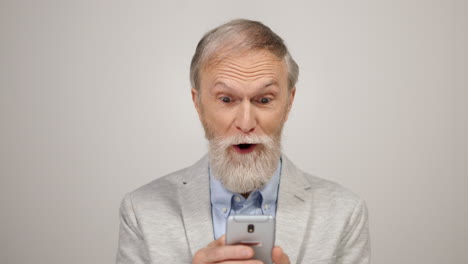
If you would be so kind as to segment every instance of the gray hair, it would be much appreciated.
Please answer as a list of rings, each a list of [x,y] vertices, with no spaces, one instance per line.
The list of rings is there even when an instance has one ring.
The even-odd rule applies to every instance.
[[[288,72],[288,88],[292,89],[295,85],[298,79],[299,71],[299,67],[290,54],[282,38],[275,33],[268,27],[261,23],[261,22],[243,19],[237,19],[224,24],[213,29],[205,34],[198,44],[194,55],[191,62],[190,73],[190,79],[192,87],[199,91],[200,72],[202,68],[207,66],[207,63],[215,59],[221,59],[225,56],[234,53],[238,53],[247,51],[266,50],[281,60],[285,60]]]

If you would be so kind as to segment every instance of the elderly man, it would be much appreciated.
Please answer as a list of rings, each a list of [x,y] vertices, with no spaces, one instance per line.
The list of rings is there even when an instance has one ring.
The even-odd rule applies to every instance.
[[[280,151],[281,133],[294,100],[298,69],[281,38],[260,22],[245,20],[234,20],[210,31],[199,41],[191,66],[192,98],[209,142],[209,154],[192,166],[158,179],[126,195],[121,206],[121,223],[117,263],[260,263],[252,258],[254,253],[251,247],[244,245],[226,245],[224,235],[227,217],[231,215],[270,215],[276,217],[276,245],[272,251],[273,263],[369,263],[370,249],[366,206],[360,198],[337,184],[302,172]]]

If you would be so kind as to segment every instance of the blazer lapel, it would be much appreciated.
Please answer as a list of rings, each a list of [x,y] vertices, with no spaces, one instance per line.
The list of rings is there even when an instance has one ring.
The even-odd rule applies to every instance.
[[[186,234],[190,248],[192,256],[200,249],[207,246],[214,238],[211,211],[208,169],[208,159],[206,155],[203,158],[192,166],[183,177],[179,191],[182,211],[182,216]]]
[[[281,247],[284,251],[289,256],[291,263],[296,263],[298,257],[302,254],[301,250],[307,227],[308,220],[310,219],[310,210],[312,201],[310,191],[311,187],[301,171],[295,167],[296,166],[283,155],[282,162],[282,169],[279,190],[276,219],[276,240],[275,244]]]

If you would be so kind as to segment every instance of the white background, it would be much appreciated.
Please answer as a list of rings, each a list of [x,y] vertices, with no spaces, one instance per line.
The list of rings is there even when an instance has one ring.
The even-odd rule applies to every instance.
[[[233,18],[248,18],[262,21],[284,38],[301,69],[295,103],[284,133],[284,152],[303,170],[340,183],[362,196],[367,202],[370,212],[373,263],[410,264],[468,263],[466,243],[468,239],[466,194],[468,170],[468,77],[468,3],[462,0],[326,1],[79,1],[0,1],[0,263],[10,264],[25,263],[114,263],[118,234],[118,206],[124,194],[156,178],[194,163],[207,151],[201,126],[191,101],[188,74],[190,60],[198,41],[207,30]]]

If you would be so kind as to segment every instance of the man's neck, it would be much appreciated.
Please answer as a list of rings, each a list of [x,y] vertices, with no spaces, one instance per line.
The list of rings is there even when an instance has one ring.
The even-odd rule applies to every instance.
[[[241,194],[246,200],[249,196],[251,192],[246,193],[242,194]]]

